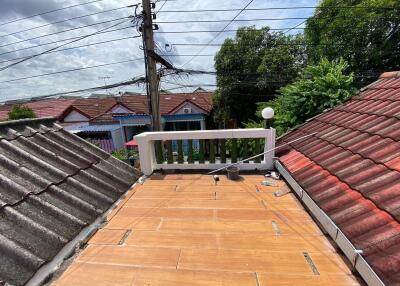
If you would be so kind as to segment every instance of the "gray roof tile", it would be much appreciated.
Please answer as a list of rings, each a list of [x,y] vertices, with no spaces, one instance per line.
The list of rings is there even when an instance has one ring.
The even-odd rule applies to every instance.
[[[23,285],[33,276],[40,267],[52,260],[55,255],[86,226],[90,224],[127,191],[139,175],[138,171],[118,160],[80,138],[65,131],[52,120],[44,119],[24,120],[0,123],[0,281],[12,285]]]

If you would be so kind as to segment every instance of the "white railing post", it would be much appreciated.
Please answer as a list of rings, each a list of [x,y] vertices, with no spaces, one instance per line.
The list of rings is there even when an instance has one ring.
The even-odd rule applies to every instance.
[[[155,154],[154,141],[149,140],[148,135],[147,137],[147,132],[146,132],[135,136],[134,138],[138,145],[139,156],[140,162],[141,171],[142,171],[144,175],[148,176],[152,174],[154,169],[154,166],[156,158]]]
[[[265,139],[264,152],[266,152],[275,148],[276,135],[276,131],[273,127],[269,128],[269,133]],[[264,155],[264,164],[268,165],[267,166],[267,169],[273,169],[273,158],[275,155],[275,151],[271,151],[265,154]]]

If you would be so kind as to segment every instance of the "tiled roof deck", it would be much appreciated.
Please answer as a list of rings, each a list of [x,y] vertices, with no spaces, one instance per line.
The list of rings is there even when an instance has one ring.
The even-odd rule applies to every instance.
[[[211,176],[199,175],[167,175],[152,177],[143,184],[136,186],[107,219],[108,223],[89,240],[88,245],[75,259],[72,264],[53,285],[59,286],[74,285],[207,285],[360,285],[342,258],[336,251],[292,193],[276,197],[273,192],[288,189],[283,181],[274,181],[274,186],[262,186],[263,175],[244,176],[243,181],[233,182],[220,175],[221,180],[216,187]],[[315,266],[314,270],[307,260],[307,256]]]

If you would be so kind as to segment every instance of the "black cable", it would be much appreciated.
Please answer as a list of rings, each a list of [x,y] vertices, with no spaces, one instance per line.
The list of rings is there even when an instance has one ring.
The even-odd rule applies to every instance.
[[[96,0],[88,2],[73,5],[52,10],[44,12],[43,12],[29,16],[22,18],[17,19],[6,22],[0,23],[0,26],[3,26],[12,23],[39,16],[55,12],[71,8],[81,6],[103,1],[104,0]]]
[[[100,32],[110,29],[123,23],[127,21],[122,21],[118,23],[102,29],[96,32],[92,33],[88,35],[83,36],[77,39],[60,45],[47,50],[38,54],[28,57],[16,62],[6,66],[0,68],[0,71],[2,71],[14,66],[31,59],[48,53],[59,48],[75,42],[79,41],[97,34]]]
[[[0,52],[0,56],[3,55],[12,53],[24,50],[31,49],[39,47],[58,43],[81,38],[81,36],[78,36],[74,37],[63,39],[45,43],[23,48],[17,49],[14,50],[1,53]],[[113,32],[127,29],[132,28],[132,26],[128,26],[128,27],[119,28],[100,32],[97,34],[102,34],[109,33]]]
[[[236,22],[241,22],[272,21],[277,21],[298,20],[307,20],[311,17],[284,17],[282,18],[265,18],[243,19],[237,19],[233,20],[233,21],[228,19],[218,20],[191,20],[169,21],[160,21],[152,22],[155,24],[175,24],[196,23],[214,23],[231,22],[229,21]],[[332,16],[334,17],[318,17],[318,19],[357,19],[354,17]],[[395,19],[397,18],[393,18],[381,17],[378,19],[385,19],[390,20]]]
[[[245,11],[248,6],[252,4],[254,0],[250,0],[242,9],[240,9],[238,13],[225,25],[223,29],[218,32],[217,33],[208,43],[209,44],[210,44],[217,38],[221,35],[221,33],[225,32],[226,28],[238,17]],[[196,57],[192,57],[182,65],[180,66],[183,67],[193,60]],[[207,46],[205,46],[199,50],[196,54],[198,54],[202,53]]]
[[[134,59],[116,62],[109,63],[91,66],[84,67],[80,68],[76,68],[67,70],[42,74],[31,76],[19,78],[3,81],[0,82],[0,84],[8,83],[13,82],[29,79],[42,77],[46,76],[59,74],[64,73],[89,69],[107,66],[132,62],[140,60],[145,60],[141,58],[136,58],[138,59]]]
[[[328,7],[310,6],[294,6],[292,7],[276,7],[254,8],[249,8],[245,10],[249,11],[253,11],[276,10],[283,10],[306,9],[322,9],[326,10],[333,9],[355,9],[386,10],[390,10],[394,8],[392,7],[385,7],[363,6],[332,6]],[[239,11],[242,9],[238,8],[234,8],[230,9],[209,9],[187,10],[166,10],[159,12],[162,13],[190,13],[213,12],[230,12]]]
[[[102,90],[114,88],[122,86],[125,86],[139,83],[144,81],[144,77],[139,76],[137,77],[136,77],[131,80],[129,80],[117,83],[106,85],[77,90],[55,93],[51,94],[34,96],[35,97],[30,98],[31,100],[35,98],[39,98],[43,99],[47,98],[60,96],[64,95],[80,93],[84,92]],[[4,103],[8,101],[6,101],[1,101],[1,103]],[[17,100],[20,99],[25,99],[23,98],[16,98]]]
[[[109,40],[105,41],[97,42],[92,43],[78,46],[56,50],[48,52],[46,53],[48,54],[61,52],[69,50],[78,49],[80,48],[92,46],[107,43],[114,42],[128,39],[132,39],[142,37],[140,36],[128,36],[130,37],[126,37]],[[2,61],[0,61],[0,64],[16,60],[28,58],[28,57],[33,56],[39,55],[41,54],[36,54],[34,55],[26,56],[15,58],[10,59]]]
[[[123,19],[127,19],[131,17],[120,17],[118,18],[117,18],[105,21],[89,24],[78,27],[76,27],[60,31],[34,37],[10,43],[4,44],[6,45],[1,45],[0,48],[16,44],[28,41],[39,39],[45,37],[54,35],[80,29],[84,28],[98,25],[117,21]]]
[[[92,16],[96,15],[113,11],[122,10],[120,9],[130,8],[134,6],[132,5],[128,5],[130,6],[127,6],[116,8],[105,10],[98,12],[84,15],[71,18],[54,22],[38,26],[18,31],[3,35],[0,35],[0,38],[9,36],[25,32],[30,31],[41,28],[49,26],[66,22],[74,20]]]
[[[218,30],[201,30],[181,31],[156,31],[153,33],[158,34],[176,34],[195,33],[215,33],[232,32],[236,32],[240,30],[238,29],[233,29],[229,30],[222,30],[224,31]],[[271,28],[268,30],[275,31],[281,31],[291,29],[304,30],[308,28]],[[251,31],[262,31],[262,29],[254,29]]]

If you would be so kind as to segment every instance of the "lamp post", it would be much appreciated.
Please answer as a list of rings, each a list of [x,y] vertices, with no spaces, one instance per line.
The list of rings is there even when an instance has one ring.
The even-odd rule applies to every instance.
[[[261,114],[264,119],[265,128],[267,129],[271,127],[271,120],[274,116],[274,111],[271,107],[267,107],[262,110]]]

